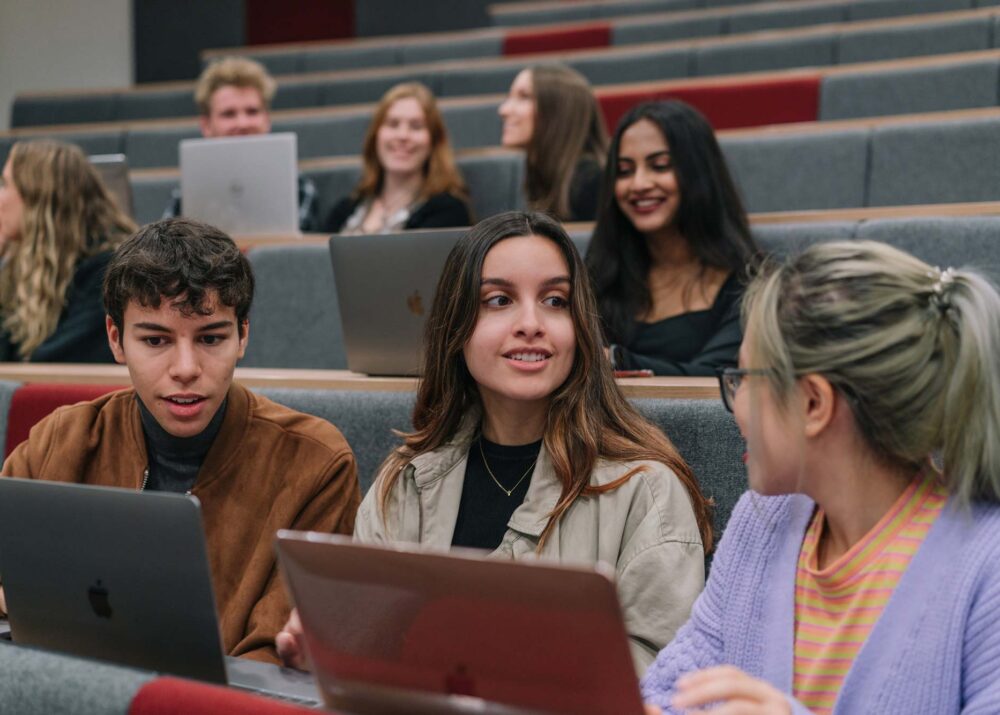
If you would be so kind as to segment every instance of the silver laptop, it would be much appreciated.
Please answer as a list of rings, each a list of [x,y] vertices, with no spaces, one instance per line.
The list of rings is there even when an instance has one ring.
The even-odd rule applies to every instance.
[[[183,215],[209,223],[230,234],[290,234],[299,232],[297,171],[297,140],[294,132],[261,135],[207,139],[189,139],[180,141],[180,158],[182,209]]]
[[[280,565],[302,620],[308,657],[327,706],[360,712],[401,713],[572,713],[590,715],[640,715],[644,710],[613,581],[598,569],[589,570],[488,558],[485,551],[457,550],[442,554],[356,544],[344,537],[313,533],[278,531],[278,548]]]
[[[235,658],[224,658],[198,502],[193,496],[0,477],[0,564],[13,642],[219,684],[228,684],[308,704],[319,702],[312,677],[274,665]]]
[[[344,338],[348,367],[351,371],[373,375],[415,376],[419,372],[425,320],[431,309],[438,279],[449,251],[467,229],[416,231],[379,235],[333,235],[329,243]]]
[[[127,158],[124,154],[102,154],[89,156],[89,160],[96,170],[105,186],[121,210],[131,217],[135,216],[132,190],[129,178]]]

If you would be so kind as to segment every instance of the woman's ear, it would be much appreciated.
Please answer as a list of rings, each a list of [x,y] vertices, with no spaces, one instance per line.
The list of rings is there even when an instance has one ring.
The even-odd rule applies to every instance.
[[[824,377],[818,374],[808,374],[799,379],[799,392],[802,402],[805,437],[815,437],[821,434],[830,424],[835,416],[838,393],[829,381]]]

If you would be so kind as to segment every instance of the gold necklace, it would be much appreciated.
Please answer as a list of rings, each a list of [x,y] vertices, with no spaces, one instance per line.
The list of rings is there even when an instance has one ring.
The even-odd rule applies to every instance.
[[[533,469],[537,461],[537,455],[528,468],[517,481],[513,487],[509,489],[505,488],[493,473],[488,464],[482,445],[482,437],[477,441],[482,459],[485,467],[489,475],[499,488],[510,498],[513,492],[523,481]]]

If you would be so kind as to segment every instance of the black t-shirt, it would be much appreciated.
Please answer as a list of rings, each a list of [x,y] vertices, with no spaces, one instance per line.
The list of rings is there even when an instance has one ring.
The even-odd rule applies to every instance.
[[[460,505],[451,545],[494,550],[499,546],[507,529],[507,525],[513,513],[525,498],[541,445],[541,440],[527,445],[507,446],[496,444],[481,437],[470,446]]]

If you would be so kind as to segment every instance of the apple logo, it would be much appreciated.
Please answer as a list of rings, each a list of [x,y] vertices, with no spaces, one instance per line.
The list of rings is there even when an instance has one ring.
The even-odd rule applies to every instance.
[[[113,612],[109,600],[107,588],[103,586],[99,578],[95,584],[88,588],[88,599],[92,609],[98,617],[107,618],[111,618]]]
[[[417,316],[421,316],[424,314],[424,310],[422,302],[422,298],[418,290],[415,290],[411,295],[407,296],[406,302],[410,312]]]

